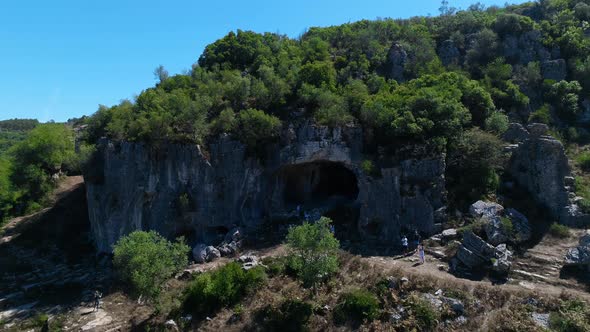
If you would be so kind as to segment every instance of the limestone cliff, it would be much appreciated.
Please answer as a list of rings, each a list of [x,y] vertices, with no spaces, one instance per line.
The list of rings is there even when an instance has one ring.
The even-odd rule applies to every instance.
[[[561,223],[571,226],[584,226],[590,224],[590,215],[582,213],[576,202],[574,180],[571,175],[567,157],[562,143],[550,136],[546,135],[548,129],[546,125],[538,124],[530,124],[526,131],[521,127],[520,143],[514,146],[508,170],[509,174],[515,179],[517,183],[528,191],[536,202],[548,209],[552,216]],[[517,126],[511,126],[513,134]]]
[[[269,147],[262,162],[247,152],[243,144],[223,136],[210,146],[207,154],[198,146],[170,144],[156,148],[137,143],[115,143],[104,140],[99,145],[96,168],[86,176],[89,214],[97,249],[107,253],[119,237],[134,230],[155,230],[171,238],[183,235],[192,243],[200,242],[211,243],[216,241],[235,224],[252,232],[265,221],[293,218],[304,211],[321,214],[345,205],[356,212],[349,231],[358,233],[362,238],[384,241],[396,241],[402,229],[417,230],[429,235],[435,231],[435,211],[443,207],[445,198],[444,177],[445,164],[443,155],[427,156],[414,155],[401,160],[394,156],[384,157],[376,175],[365,174],[360,165],[364,158],[362,152],[362,130],[358,127],[330,128],[305,123],[284,129],[280,143]]]

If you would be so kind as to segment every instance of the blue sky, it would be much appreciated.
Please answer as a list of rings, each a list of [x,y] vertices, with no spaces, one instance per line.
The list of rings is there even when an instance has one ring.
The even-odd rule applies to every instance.
[[[1,0],[0,5],[0,63],[2,67],[0,78],[0,119],[18,118],[36,118],[42,121],[64,121],[69,118],[92,114],[100,104],[113,105],[126,98],[131,98],[146,88],[154,85],[153,69],[162,63],[170,73],[178,73],[191,67],[206,45],[235,29],[277,32],[296,38],[310,26],[329,26],[364,19],[374,19],[378,17],[404,18],[419,15],[436,15],[441,1],[431,0],[400,1],[396,0],[352,0],[246,1],[242,0],[206,1],[105,0],[97,1],[83,0],[59,1]],[[449,0],[451,6],[465,8],[475,1]],[[486,5],[502,5],[506,1],[479,1]],[[524,2],[514,0],[510,3]]]

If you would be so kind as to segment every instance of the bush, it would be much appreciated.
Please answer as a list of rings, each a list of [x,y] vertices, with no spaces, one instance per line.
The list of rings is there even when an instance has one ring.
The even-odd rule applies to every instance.
[[[373,177],[381,175],[380,174],[380,172],[378,168],[374,165],[373,161],[367,159],[362,161],[360,166],[364,173],[368,175]]]
[[[590,152],[583,152],[581,153],[575,157],[575,160],[578,165],[583,171],[588,172],[590,171]]]
[[[260,310],[256,315],[256,319],[261,326],[267,331],[306,331],[306,326],[313,313],[313,306],[309,303],[299,300],[293,299],[291,300],[285,300],[277,309],[269,305]]]
[[[298,277],[302,280],[305,287],[314,287],[320,282],[331,276],[338,268],[337,251],[339,247],[339,242],[330,231],[330,226],[331,220],[323,216],[320,220],[312,224],[307,222],[300,226],[294,227],[289,230],[287,237],[287,244],[291,252],[290,266],[297,272]]]
[[[270,277],[278,276],[287,272],[288,267],[288,263],[289,257],[266,257],[261,261],[267,268],[267,272]]]
[[[550,225],[549,232],[553,237],[562,238],[566,238],[570,236],[570,232],[568,227],[560,224],[554,223]]]
[[[374,320],[379,315],[379,302],[376,295],[366,290],[356,289],[342,294],[334,310],[334,320],[339,324],[350,322],[359,325],[365,320],[370,321]]]
[[[239,112],[239,129],[236,136],[244,143],[251,148],[253,148],[272,141],[278,137],[281,126],[281,122],[277,117],[267,114],[260,110],[250,109]]]
[[[257,267],[246,271],[236,262],[232,262],[214,271],[204,273],[196,277],[188,286],[186,290],[183,304],[185,311],[193,313],[201,317],[215,312],[223,307],[231,306],[236,304],[246,295],[263,282],[266,276],[262,267]]]
[[[446,179],[447,177],[447,187],[452,201],[461,206],[465,204],[469,204],[496,190],[499,184],[499,179],[498,172],[503,168],[506,157],[502,152],[504,143],[500,141],[498,137],[478,129],[472,129],[459,138],[455,144],[451,146],[447,160]]]
[[[131,287],[132,292],[136,295],[142,295],[154,299],[159,295],[163,283],[174,274],[186,266],[188,262],[188,255],[190,248],[184,244],[184,239],[180,238],[174,243],[170,242],[154,231],[147,232],[141,231],[135,231],[126,236],[120,238],[114,246],[114,254],[113,263],[120,279]]]
[[[346,109],[342,107],[336,106],[329,106],[331,107],[321,108],[315,112],[314,117],[317,123],[321,125],[325,125],[333,128],[336,127],[341,127],[351,123],[354,119]]]
[[[559,311],[550,313],[550,327],[559,332],[575,332],[590,331],[590,307],[585,302],[578,300],[568,300],[561,304]]]
[[[503,232],[509,236],[509,237],[513,237],[514,235],[514,226],[510,218],[504,217],[500,217],[501,229],[502,227]]]
[[[577,203],[584,213],[590,213],[590,178],[581,176],[576,176],[575,181],[576,194],[584,198]]]
[[[548,96],[553,102],[557,109],[557,110],[562,117],[567,120],[572,120],[580,111],[578,94],[583,90],[578,81],[561,81],[551,85]]]
[[[69,161],[75,159],[74,150],[74,135],[71,129],[62,124],[42,124],[30,131],[25,139],[12,147],[8,153],[11,157],[10,178],[14,188],[19,188],[19,201],[16,205],[20,206],[20,211],[15,212],[19,214],[27,210],[32,202],[43,202],[56,184],[52,180],[51,175],[59,173]]]
[[[482,218],[462,227],[458,229],[458,233],[463,234],[467,232],[472,232],[475,234],[479,235],[483,234],[485,226],[487,222],[487,221]]]
[[[538,109],[534,112],[531,113],[529,117],[529,122],[534,122],[538,123],[551,124],[551,114],[549,105],[545,104],[543,106]]]
[[[433,330],[437,326],[438,322],[439,316],[438,312],[433,308],[431,304],[415,295],[408,298],[407,303],[411,311],[411,313],[415,319],[418,330],[423,331]]]
[[[503,134],[508,128],[509,124],[509,120],[507,115],[500,111],[496,111],[490,115],[490,117],[486,119],[485,124],[485,128],[486,130],[499,135]]]

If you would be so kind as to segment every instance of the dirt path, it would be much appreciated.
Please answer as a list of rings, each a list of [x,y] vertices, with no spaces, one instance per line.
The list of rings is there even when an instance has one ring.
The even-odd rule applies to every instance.
[[[564,262],[564,258],[569,248],[577,246],[580,238],[586,232],[583,230],[570,229],[571,236],[567,238],[556,238],[546,234],[538,244],[528,250],[522,255],[515,258],[510,276],[517,280],[522,280],[521,283],[525,285],[529,282],[534,282],[534,284],[559,286],[569,289],[583,289],[586,287],[574,278],[563,275],[562,270]]]
[[[418,264],[419,260],[417,255],[389,257],[391,256],[374,256],[362,257],[361,259],[369,263],[376,268],[384,270],[398,269],[408,274],[408,277],[412,275],[422,275],[435,277],[439,279],[443,279],[453,283],[468,285],[472,287],[483,284],[491,285],[491,282],[486,280],[480,281],[475,281],[467,279],[459,278],[447,272],[448,264],[438,259],[431,255],[426,254],[426,262],[422,265]],[[549,295],[557,296],[564,292],[568,292],[590,301],[590,293],[584,291],[582,286],[578,284],[575,280],[565,280],[559,278],[559,272],[555,273],[554,269],[550,269],[551,273],[551,277],[547,279],[531,279],[518,273],[512,273],[508,283],[494,286],[496,287],[513,290],[524,290],[533,291]],[[568,248],[576,244],[582,231],[575,231],[574,236],[559,245],[559,249],[552,249],[550,239],[533,248],[531,253],[542,252],[549,252],[552,256],[554,260],[554,264],[561,266],[561,262]],[[287,252],[283,245],[270,248],[264,250],[264,252],[254,252],[261,257],[283,255]],[[515,266],[520,266],[527,261],[527,257],[517,258]],[[533,270],[540,274],[546,268],[540,265],[538,270]]]
[[[27,215],[14,218],[4,225],[0,230],[0,244],[9,242],[20,234],[24,229],[38,220],[40,216],[44,215],[47,212],[60,200],[83,185],[84,181],[83,176],[71,176],[62,178],[59,183],[58,186],[51,195],[48,206],[34,213]]]

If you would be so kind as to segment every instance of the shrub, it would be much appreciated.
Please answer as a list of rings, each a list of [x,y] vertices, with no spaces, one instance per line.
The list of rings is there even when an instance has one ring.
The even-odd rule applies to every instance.
[[[143,295],[155,299],[159,294],[163,283],[175,273],[182,269],[188,262],[188,255],[190,248],[184,244],[184,239],[180,238],[174,243],[168,241],[164,238],[154,231],[147,232],[141,231],[135,231],[126,236],[120,238],[118,242],[114,245],[114,254],[113,263],[120,279],[131,287],[132,292],[138,295]]]
[[[370,176],[378,176],[380,172],[378,168],[374,165],[373,161],[369,160],[363,160],[360,166],[364,173]]]
[[[262,262],[267,268],[267,272],[270,277],[272,277],[280,275],[286,272],[288,267],[288,257],[265,257],[262,261]]]
[[[586,172],[590,171],[590,152],[582,152],[575,158],[576,162],[581,169]]]
[[[418,330],[423,331],[431,330],[435,328],[438,323],[439,315],[437,311],[433,308],[431,304],[415,295],[408,297],[407,303],[411,311],[411,314],[414,316]]]
[[[259,324],[267,331],[305,331],[310,318],[313,313],[313,306],[309,303],[295,299],[290,299],[284,301],[277,309],[269,305],[260,310],[256,315]]]
[[[503,134],[508,128],[509,122],[507,115],[500,111],[495,111],[497,112],[492,113],[489,118],[487,118],[485,122],[485,126],[486,130],[499,135]]]
[[[353,118],[348,111],[344,108],[337,105],[321,108],[315,112],[314,117],[317,123],[321,125],[325,125],[331,127],[340,127],[348,124],[352,122]]]
[[[291,252],[290,266],[297,272],[298,277],[302,280],[305,287],[315,287],[320,282],[325,280],[335,272],[338,268],[337,251],[339,247],[339,242],[330,231],[330,227],[331,220],[323,216],[320,220],[312,224],[307,222],[300,226],[294,227],[289,230],[287,237],[287,244]]]
[[[459,234],[463,234],[467,232],[472,232],[475,234],[481,235],[484,231],[485,223],[486,225],[487,221],[483,219],[478,219],[480,220],[473,221],[473,222],[458,229]]]
[[[456,143],[451,146],[447,160],[447,168],[446,172],[447,182],[447,187],[452,201],[460,205],[465,204],[469,204],[496,190],[499,184],[499,177],[497,172],[503,168],[506,156],[502,153],[503,143],[496,136],[478,129],[472,129],[459,138]]]
[[[561,81],[551,85],[548,96],[553,102],[557,109],[560,115],[566,119],[573,119],[574,116],[578,114],[580,110],[579,104],[579,97],[578,95],[582,89],[578,81]]]
[[[510,218],[504,217],[500,217],[501,227],[504,233],[511,237],[514,235],[514,227],[512,222]]]
[[[557,312],[552,312],[550,315],[550,327],[559,332],[575,332],[590,331],[590,307],[585,302],[578,300],[569,300],[562,303],[562,304]]]
[[[357,325],[361,323],[365,320],[370,321],[376,319],[379,313],[379,302],[376,295],[366,290],[356,289],[342,294],[334,310],[334,318],[337,323],[341,324],[347,322],[351,322]]]
[[[550,225],[549,232],[552,236],[559,238],[566,238],[570,236],[570,232],[568,227],[560,224],[554,223]]]
[[[543,106],[538,109],[534,112],[531,113],[529,117],[529,122],[534,122],[547,124],[551,124],[551,114],[549,105],[545,104]]]
[[[267,114],[260,110],[252,109],[248,109],[239,113],[239,129],[237,136],[240,140],[251,148],[255,147],[259,144],[267,143],[277,138],[281,127],[281,122],[277,117]]]
[[[584,198],[578,202],[579,207],[586,213],[590,213],[590,180],[586,177],[580,176],[576,176],[575,181],[576,194]]]
[[[226,108],[220,112],[219,116],[213,121],[212,126],[214,131],[218,133],[230,133],[235,129],[237,120],[234,111],[230,108]]]
[[[232,262],[214,271],[201,274],[189,284],[186,290],[183,304],[185,311],[193,313],[200,316],[208,315],[224,307],[235,305],[247,294],[253,290],[265,280],[266,276],[262,267],[257,267],[246,271],[236,262]]]

